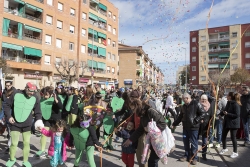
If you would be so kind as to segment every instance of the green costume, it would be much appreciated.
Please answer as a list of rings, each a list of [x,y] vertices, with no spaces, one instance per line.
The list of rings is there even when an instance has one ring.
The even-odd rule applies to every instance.
[[[84,128],[73,127],[69,129],[71,130],[70,131],[73,136],[74,140],[74,145],[76,149],[75,154],[75,160],[74,164],[75,166],[79,166],[80,163],[82,158],[83,151],[86,151],[87,159],[90,167],[95,167],[95,162],[93,158],[94,150],[94,146],[90,146],[86,147],[86,143],[88,139],[89,135],[89,133],[88,129]]]
[[[70,95],[68,98],[67,103],[65,107],[66,111],[70,112],[71,107],[73,99],[73,95]]]
[[[113,97],[111,102],[111,106],[113,110],[113,112],[115,112],[123,107],[124,101],[122,98],[114,97]]]
[[[104,140],[106,140],[111,133],[112,135],[114,128],[114,126],[113,113],[107,113],[104,118],[103,120],[104,136]],[[108,142],[105,143],[104,147],[108,147],[108,146],[112,149],[113,149],[112,142],[112,137],[110,137],[108,141]]]
[[[74,95],[72,95],[68,96],[68,98],[67,103],[65,107],[66,111],[70,112],[71,108]],[[70,113],[67,118],[67,123],[71,126],[74,122],[76,119],[77,115],[73,114]]]
[[[62,105],[64,104],[66,97],[65,95],[60,95],[59,93],[58,97],[60,98]],[[62,112],[62,109],[60,109],[60,112]]]

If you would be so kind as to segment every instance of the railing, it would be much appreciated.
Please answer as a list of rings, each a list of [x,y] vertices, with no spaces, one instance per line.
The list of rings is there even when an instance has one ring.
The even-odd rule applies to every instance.
[[[89,40],[93,41],[93,37],[88,37]],[[95,42],[99,42],[99,40],[95,38],[94,39]]]
[[[209,49],[209,52],[217,52],[226,51],[230,51],[230,48],[220,48],[218,49]]]
[[[18,10],[14,9],[4,8],[4,10],[7,14],[8,13],[19,16],[20,17],[26,18],[33,21],[40,23],[42,23],[42,19],[34,17],[30,15],[23,13],[19,13]]]
[[[225,41],[229,40],[229,36],[225,36],[225,37],[217,39],[209,39],[209,42],[216,42]]]
[[[41,3],[44,3],[44,0],[34,0]]]
[[[89,23],[95,26],[96,27],[101,28],[99,29],[107,30],[107,25],[103,23],[97,22],[99,23],[95,22],[96,23],[98,24],[94,24],[94,21],[93,21],[89,19]]]
[[[10,38],[22,39],[22,37],[15,33],[9,32],[3,32],[5,31],[2,32],[3,36],[12,37]]]
[[[99,58],[106,59],[106,57],[102,56],[99,55],[94,53],[93,56]],[[92,56],[92,53],[88,53],[89,56]]]
[[[209,63],[220,62],[227,62],[227,59],[211,59],[210,58]]]
[[[37,60],[28,59],[19,57],[7,56],[2,56],[5,60],[18,62],[23,63],[36,64],[40,65],[41,63],[41,61]]]
[[[29,34],[24,34],[23,39],[23,40],[35,43],[42,44],[42,39],[39,37],[35,37]]]
[[[89,4],[90,9],[94,10],[94,11],[98,12],[98,9],[90,5]]]
[[[93,69],[94,73],[98,73],[105,74],[106,72],[106,70]],[[86,72],[91,72],[93,70],[90,68],[86,70],[88,71]]]
[[[107,12],[102,10],[99,10],[99,14],[100,13],[105,16],[107,16]]]

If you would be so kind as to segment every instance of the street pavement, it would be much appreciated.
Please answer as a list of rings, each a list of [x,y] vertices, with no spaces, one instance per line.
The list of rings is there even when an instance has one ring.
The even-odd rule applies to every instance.
[[[198,153],[199,158],[196,167],[207,167],[211,166],[218,167],[236,167],[234,164],[238,165],[237,167],[243,166],[243,165],[250,164],[250,158],[245,159],[241,165],[238,161],[237,163],[237,158],[231,163],[232,160],[226,155],[222,157],[226,160],[230,159],[230,163],[225,163],[218,154],[215,149],[210,149],[207,156],[208,160],[204,161],[201,157],[201,153]],[[183,156],[183,152],[184,152],[183,148],[182,135],[182,126],[176,128],[174,135],[176,140],[176,147],[174,152],[170,154],[168,160],[168,164],[164,165],[159,161],[159,167],[167,166],[174,167],[180,167],[189,166],[189,162],[180,162],[178,159]],[[104,151],[102,156],[103,158],[103,167],[125,167],[121,159],[121,138],[119,143],[113,142],[113,145],[116,150],[109,152]],[[36,152],[40,146],[40,141],[39,143],[40,138],[32,135],[31,139],[29,160],[33,167],[45,167],[50,166],[48,158],[44,158],[40,159],[34,156]],[[4,151],[7,145],[7,139],[0,135],[0,167],[4,167],[6,162],[10,156],[8,154],[4,154]],[[16,155],[17,161],[14,167],[22,167],[22,142],[19,142],[17,153]],[[73,167],[74,158],[74,150],[68,150],[68,158],[66,164],[69,167]],[[100,153],[96,151],[95,159],[97,167],[101,166],[100,165]],[[85,154],[84,153],[83,159],[79,167],[88,167]],[[245,148],[239,148],[240,160],[243,153],[241,152],[246,149],[249,151],[249,148]],[[47,149],[49,144],[50,139],[47,139]],[[135,167],[139,167],[136,161],[135,163]],[[230,143],[229,146],[229,150],[232,150]],[[248,151],[248,154],[244,154],[245,156],[250,155]],[[20,141],[22,141],[22,136],[20,136]],[[201,147],[201,143],[199,143],[199,147]],[[232,164],[233,166],[227,166]],[[190,167],[192,166],[194,165],[190,165]],[[103,141],[103,139],[100,140]]]

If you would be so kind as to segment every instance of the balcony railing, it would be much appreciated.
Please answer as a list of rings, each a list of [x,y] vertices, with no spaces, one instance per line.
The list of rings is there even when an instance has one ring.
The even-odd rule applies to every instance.
[[[94,53],[93,56],[99,58],[106,59],[106,57],[102,56],[99,55]],[[89,56],[92,56],[92,53],[88,53]]]
[[[97,8],[90,5],[89,6],[90,8],[95,11],[98,12],[98,9]]]
[[[229,36],[224,36],[223,38],[215,39],[209,39],[209,42],[214,42],[227,41],[229,40]]]
[[[42,39],[39,37],[35,37],[29,34],[24,34],[23,39],[23,40],[35,43],[42,44]]]
[[[24,58],[19,57],[7,56],[2,56],[5,60],[17,62],[24,63],[35,64],[40,65],[41,63],[41,61],[40,60],[36,60]]]
[[[96,42],[98,42],[100,41],[96,38],[94,38],[95,43]],[[93,41],[93,37],[88,37],[89,40]]]
[[[209,52],[217,52],[230,51],[230,48],[221,48],[217,49],[209,49]]]
[[[106,74],[106,70],[103,70],[93,69],[94,73],[97,73]],[[91,72],[93,70],[90,68],[86,70],[88,71],[86,72]]]
[[[22,13],[18,13],[18,10],[14,9],[4,8],[4,11],[7,13],[14,14],[12,15],[17,15],[17,16],[25,18],[39,23],[42,23],[42,19],[34,17],[30,15]]]
[[[34,0],[41,3],[44,3],[44,0]]]
[[[96,21],[94,25],[94,21],[93,21],[89,19],[89,23],[95,26],[96,27],[101,28],[99,29],[107,30],[107,25],[103,23],[97,23]]]
[[[99,14],[100,13],[105,16],[107,16],[107,12],[102,10],[99,10]]]
[[[227,59],[211,59],[210,58],[209,63],[214,63],[217,62],[215,63],[220,62],[227,62]]]

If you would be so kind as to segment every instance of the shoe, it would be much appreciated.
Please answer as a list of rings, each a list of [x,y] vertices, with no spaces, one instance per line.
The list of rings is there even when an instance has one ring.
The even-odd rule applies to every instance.
[[[206,155],[202,155],[203,160],[207,161]]]
[[[238,153],[233,152],[233,154],[229,157],[234,158],[238,157]]]
[[[229,150],[227,149],[222,149],[219,154],[222,155]]]
[[[7,161],[6,166],[7,167],[11,167],[15,164],[16,160],[15,158],[13,161],[9,160]]]
[[[37,153],[36,151],[36,156],[39,157],[43,157],[47,156],[47,153],[43,151],[38,151]]]
[[[244,146],[250,146],[250,142],[249,141],[245,141]]]
[[[5,151],[5,154],[9,154],[9,149],[8,147]]]
[[[211,143],[207,145],[208,148],[212,148],[213,147],[213,143]]]
[[[181,157],[179,160],[182,162],[183,162],[187,161],[187,157],[183,156],[185,157]]]
[[[197,160],[193,160],[191,163],[192,165],[196,165],[197,164]]]
[[[32,167],[30,163],[31,162],[26,161],[28,162],[23,162],[23,166],[28,167]]]
[[[220,148],[220,144],[218,143],[216,143],[215,146],[215,148]]]

